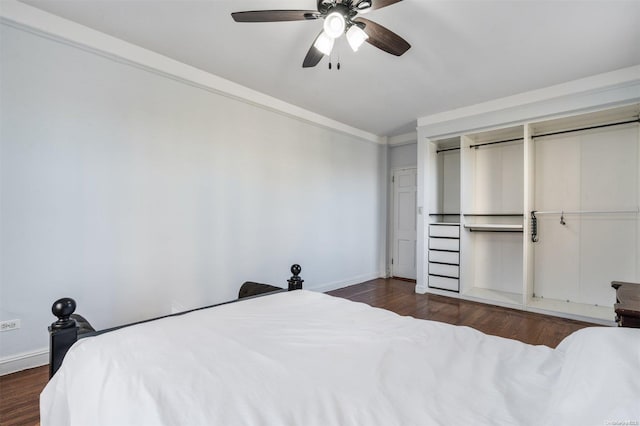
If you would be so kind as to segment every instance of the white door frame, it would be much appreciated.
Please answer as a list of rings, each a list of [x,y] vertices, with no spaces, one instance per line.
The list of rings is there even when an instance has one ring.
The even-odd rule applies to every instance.
[[[388,218],[389,218],[387,226],[387,266],[386,277],[393,277],[393,263],[392,265],[394,241],[395,235],[394,224],[395,216],[394,218],[395,204],[394,183],[395,175],[400,171],[411,170],[415,170],[417,175],[417,167],[400,166],[400,167],[391,167],[388,179],[388,198],[389,202],[388,207]],[[418,261],[417,254],[417,245],[416,248],[416,276],[417,274],[417,265]],[[417,193],[416,195],[416,204],[417,202]]]

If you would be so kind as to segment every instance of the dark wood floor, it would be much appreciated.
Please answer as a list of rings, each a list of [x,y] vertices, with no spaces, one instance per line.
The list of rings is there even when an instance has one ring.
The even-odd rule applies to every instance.
[[[470,326],[486,333],[519,340],[531,344],[543,344],[554,348],[565,337],[576,330],[593,325],[586,323],[568,320],[434,295],[419,295],[414,292],[415,283],[400,280],[388,279],[378,279],[330,292],[329,294],[387,309],[403,315],[409,315],[417,318],[434,320],[452,324]],[[48,379],[48,365],[0,377],[0,425],[35,425],[39,423],[38,397]]]
[[[47,382],[48,378],[48,366],[43,366],[0,377],[0,425],[6,426],[23,425],[33,426],[39,423],[39,395]]]
[[[360,284],[329,292],[332,295],[390,310],[402,315],[408,315],[416,318],[433,320],[452,324],[472,327],[485,333],[518,340],[531,344],[556,347],[564,337],[579,329],[590,326],[596,326],[596,324],[587,323],[479,303],[448,297],[427,294],[421,295],[415,293],[415,283],[393,279],[377,279]]]

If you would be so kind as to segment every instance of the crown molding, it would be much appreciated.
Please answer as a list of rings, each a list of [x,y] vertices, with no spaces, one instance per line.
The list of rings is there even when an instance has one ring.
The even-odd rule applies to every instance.
[[[417,131],[391,137],[388,137],[387,144],[392,147],[395,146],[407,145],[408,144],[417,143]]]
[[[418,119],[418,129],[422,136],[444,137],[457,134],[461,132],[522,123],[527,121],[543,119],[560,114],[574,114],[638,102],[640,98],[640,65],[633,66],[515,95],[439,113],[423,117]]]
[[[119,62],[124,62],[137,67],[221,95],[313,124],[330,129],[370,142],[383,145],[386,143],[386,138],[356,128],[235,83],[231,81],[143,48],[25,4],[15,0],[0,0],[0,22],[42,36],[88,51]]]

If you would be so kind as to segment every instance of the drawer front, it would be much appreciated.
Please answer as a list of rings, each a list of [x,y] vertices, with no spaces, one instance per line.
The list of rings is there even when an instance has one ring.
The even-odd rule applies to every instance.
[[[429,249],[434,249],[454,251],[459,251],[459,239],[434,238],[429,238]]]
[[[435,262],[451,264],[459,265],[459,253],[455,252],[450,252],[430,250],[428,256],[428,260],[431,262]]]
[[[428,270],[430,275],[439,275],[454,278],[459,278],[459,266],[453,265],[449,265],[433,263],[429,263]]]
[[[429,232],[430,237],[440,237],[459,238],[460,231],[460,227],[455,225],[430,225]]]
[[[459,291],[459,280],[455,278],[448,278],[429,275],[429,287],[432,287],[440,289],[455,291]]]

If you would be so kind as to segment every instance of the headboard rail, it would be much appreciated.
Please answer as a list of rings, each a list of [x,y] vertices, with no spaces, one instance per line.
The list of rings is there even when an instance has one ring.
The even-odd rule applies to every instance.
[[[285,289],[265,284],[247,282],[241,287],[238,299],[230,301],[193,309],[182,312],[162,316],[102,330],[96,331],[86,319],[80,315],[74,313],[77,306],[75,301],[71,298],[62,298],[55,301],[52,307],[52,313],[59,319],[48,327],[50,337],[49,372],[50,379],[60,367],[67,352],[76,341],[82,338],[99,335],[122,328],[163,318],[182,315],[194,311],[211,308],[273,293],[285,291]],[[294,264],[290,269],[292,275],[288,281],[288,291],[302,289],[303,280],[299,275],[301,271],[300,265]],[[248,286],[251,290],[247,291]]]

